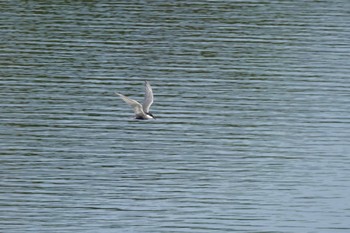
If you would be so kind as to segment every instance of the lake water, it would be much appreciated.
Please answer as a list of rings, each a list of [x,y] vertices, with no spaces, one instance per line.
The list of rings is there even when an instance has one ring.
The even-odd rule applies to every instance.
[[[350,232],[350,25],[350,2],[346,0],[326,1],[270,1],[254,0],[232,1],[117,1],[35,1],[5,0],[0,3],[0,40],[0,231],[8,233],[37,232],[305,232]],[[116,91],[138,100],[143,100],[143,80],[149,80],[156,96],[151,110],[158,119],[147,121],[134,120],[131,108],[115,95]]]

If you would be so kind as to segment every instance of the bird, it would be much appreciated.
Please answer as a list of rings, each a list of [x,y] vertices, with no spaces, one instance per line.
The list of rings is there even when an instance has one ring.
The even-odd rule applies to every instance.
[[[124,101],[133,108],[135,115],[135,119],[141,120],[154,119],[156,118],[153,115],[150,111],[150,107],[152,104],[154,100],[153,93],[150,83],[146,80],[144,84],[145,88],[145,95],[143,103],[141,104],[137,101],[125,96],[125,95],[116,92],[117,95],[120,96],[123,101]]]

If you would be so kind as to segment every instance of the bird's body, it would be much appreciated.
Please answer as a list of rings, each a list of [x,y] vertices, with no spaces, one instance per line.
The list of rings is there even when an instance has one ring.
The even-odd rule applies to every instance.
[[[155,117],[150,113],[149,109],[153,102],[153,92],[151,87],[148,81],[145,81],[145,96],[143,104],[141,104],[137,101],[123,95],[119,93],[115,93],[118,95],[129,105],[133,108],[135,115],[135,119],[139,119],[143,120],[150,119],[155,119]]]

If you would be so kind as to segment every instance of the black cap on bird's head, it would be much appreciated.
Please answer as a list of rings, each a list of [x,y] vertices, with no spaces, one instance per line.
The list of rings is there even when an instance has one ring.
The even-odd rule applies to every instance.
[[[155,119],[156,119],[151,112],[147,112],[149,113],[145,113],[148,115]]]

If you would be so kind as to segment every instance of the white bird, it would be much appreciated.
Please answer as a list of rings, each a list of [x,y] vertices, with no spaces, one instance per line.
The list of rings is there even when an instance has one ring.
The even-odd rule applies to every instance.
[[[150,113],[149,109],[153,102],[153,92],[151,87],[148,81],[145,81],[145,95],[144,100],[142,105],[137,101],[129,98],[119,93],[115,93],[118,95],[129,105],[133,108],[135,114],[135,118],[138,119],[146,120],[147,119],[155,119],[155,117]]]

